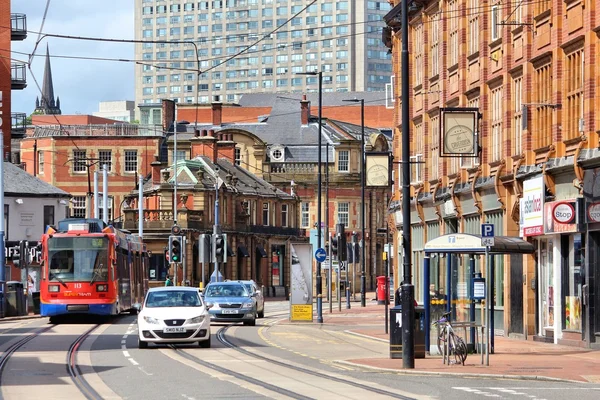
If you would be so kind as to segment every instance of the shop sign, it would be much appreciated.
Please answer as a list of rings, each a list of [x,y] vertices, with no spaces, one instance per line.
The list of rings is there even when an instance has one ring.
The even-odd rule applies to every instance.
[[[588,205],[587,213],[588,221],[588,222],[593,223],[600,223],[600,203],[593,203]]]
[[[527,180],[523,182],[523,196],[520,200],[520,219],[521,235],[524,237],[542,235],[544,232],[544,186],[543,177],[539,175],[539,177]]]
[[[570,199],[546,203],[544,207],[544,230],[545,234],[561,233],[578,232],[578,225],[577,225],[579,210],[576,199]]]

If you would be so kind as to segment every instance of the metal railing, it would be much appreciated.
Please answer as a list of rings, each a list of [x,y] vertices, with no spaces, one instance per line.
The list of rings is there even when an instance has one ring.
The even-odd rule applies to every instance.
[[[12,89],[23,89],[27,86],[26,73],[26,64],[18,62],[19,63],[11,63],[11,85]]]
[[[13,13],[11,16],[11,40],[22,40],[26,39],[27,35],[27,23],[26,14],[17,13]]]
[[[27,114],[25,113],[15,112],[16,113],[11,113],[11,133],[25,133],[27,124]]]
[[[163,135],[162,125],[144,125],[121,123],[116,123],[111,125],[107,124],[73,125],[52,125],[36,126],[34,132],[33,136],[40,137],[65,136],[157,136],[159,137]]]

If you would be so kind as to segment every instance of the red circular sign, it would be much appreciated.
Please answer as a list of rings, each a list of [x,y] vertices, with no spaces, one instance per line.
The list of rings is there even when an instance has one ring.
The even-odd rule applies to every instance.
[[[574,219],[575,215],[575,209],[571,204],[567,203],[560,203],[555,205],[552,211],[553,219],[557,222],[565,224],[570,223]]]
[[[600,222],[600,203],[593,203],[588,206],[588,215],[589,221],[594,222]]]

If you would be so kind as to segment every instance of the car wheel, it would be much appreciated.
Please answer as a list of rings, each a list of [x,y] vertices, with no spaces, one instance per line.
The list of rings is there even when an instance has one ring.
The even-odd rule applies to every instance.
[[[137,315],[138,313],[137,309],[136,308],[132,308],[129,310],[129,314],[132,315]]]
[[[244,321],[244,325],[249,326],[255,326],[256,324],[256,314],[255,316],[252,320],[248,321]]]
[[[262,311],[258,313],[258,318],[264,318],[264,308]]]
[[[140,349],[144,349],[148,348],[148,342],[140,340],[138,336],[138,348]]]
[[[211,346],[211,338],[209,334],[209,338],[205,340],[201,341],[199,341],[199,346],[202,348],[210,348]]]

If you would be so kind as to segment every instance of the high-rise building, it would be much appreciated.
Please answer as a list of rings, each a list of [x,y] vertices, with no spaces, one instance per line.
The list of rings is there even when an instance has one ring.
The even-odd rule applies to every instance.
[[[162,97],[184,103],[237,102],[241,94],[261,92],[309,92],[318,90],[318,77],[302,75],[297,73],[321,71],[323,75],[323,91],[384,91],[392,72],[390,55],[381,42],[382,17],[391,9],[387,0],[323,0],[311,3],[307,0],[219,0],[203,1],[181,0],[136,0],[135,13],[135,38],[149,42],[136,44],[136,56],[135,99],[137,104],[157,103]]]

